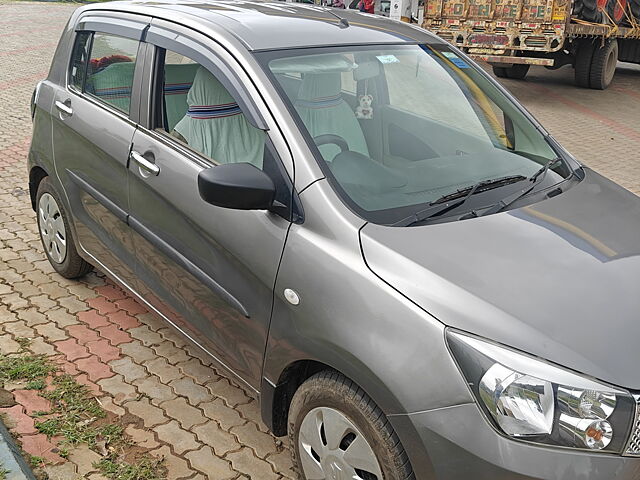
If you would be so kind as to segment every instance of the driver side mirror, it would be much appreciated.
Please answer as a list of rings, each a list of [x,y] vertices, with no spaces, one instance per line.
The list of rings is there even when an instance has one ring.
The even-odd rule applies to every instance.
[[[205,202],[216,206],[233,209],[248,210],[259,210],[272,208],[275,195],[275,186],[271,178],[261,170],[249,163],[233,163],[219,165],[202,170],[198,176],[198,188],[200,196]]]

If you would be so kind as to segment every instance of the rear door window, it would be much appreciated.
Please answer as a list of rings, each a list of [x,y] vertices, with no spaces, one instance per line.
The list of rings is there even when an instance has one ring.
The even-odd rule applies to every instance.
[[[93,34],[90,51],[89,61],[84,88],[84,92],[126,114],[130,112],[131,93],[133,84],[135,66],[139,42],[135,40],[110,34],[97,32]]]
[[[79,32],[76,38],[71,63],[69,75],[69,86],[76,90],[82,91],[84,84],[85,77],[88,60],[91,36],[91,33],[87,32]]]

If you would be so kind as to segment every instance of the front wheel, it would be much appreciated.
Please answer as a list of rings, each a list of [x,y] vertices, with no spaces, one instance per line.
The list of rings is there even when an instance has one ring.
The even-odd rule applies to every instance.
[[[362,389],[339,373],[327,370],[314,375],[301,385],[293,397],[289,411],[288,426],[294,465],[301,479],[311,480],[320,479],[351,480],[404,480],[414,477],[407,455],[387,418]]]

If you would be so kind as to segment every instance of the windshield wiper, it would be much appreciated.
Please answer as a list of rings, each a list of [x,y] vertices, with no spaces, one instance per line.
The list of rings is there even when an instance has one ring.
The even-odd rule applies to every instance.
[[[481,181],[471,186],[460,189],[442,196],[428,204],[427,208],[419,211],[391,225],[404,227],[413,225],[424,221],[428,219],[445,213],[464,204],[472,195],[521,181],[527,180],[527,177],[520,175],[514,175]]]
[[[549,169],[553,167],[557,163],[561,161],[560,157],[549,161],[528,179],[533,183],[526,188],[507,197],[476,216],[483,216],[499,212],[505,209],[510,205],[530,193],[534,188],[537,185],[543,181]]]

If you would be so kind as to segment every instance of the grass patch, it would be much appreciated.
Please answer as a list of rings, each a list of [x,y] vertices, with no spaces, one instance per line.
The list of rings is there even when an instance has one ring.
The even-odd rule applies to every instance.
[[[146,458],[132,464],[117,462],[109,459],[105,459],[94,465],[105,476],[113,480],[161,480],[166,477],[159,475],[159,468],[162,462],[159,460],[153,460]]]
[[[9,470],[5,469],[3,464],[0,463],[0,480],[6,480],[8,472],[9,473],[10,473]]]
[[[42,379],[35,379],[37,380],[32,380],[28,382],[25,388],[29,390],[43,390],[46,386],[46,382]]]
[[[150,457],[146,450],[132,445],[129,439],[124,433],[124,427],[118,424],[113,415],[106,412],[92,395],[88,387],[78,382],[69,374],[53,375],[57,370],[56,366],[44,356],[25,354],[17,356],[5,356],[0,354],[0,383],[22,380],[26,382],[25,388],[39,391],[39,395],[51,402],[51,410],[35,412],[31,415],[36,418],[35,429],[49,437],[63,437],[58,448],[60,456],[66,458],[76,445],[85,444],[102,455],[103,459],[95,465],[104,476],[112,480],[166,480],[166,469],[161,461]],[[43,467],[47,461],[40,457],[27,455],[26,458],[33,468]],[[51,375],[51,389],[46,391],[47,379]],[[0,472],[0,480],[4,478]],[[138,453],[135,457],[132,452]]]
[[[16,341],[20,346],[23,350],[27,348],[31,343],[31,339],[30,339],[23,337],[18,337],[17,336]]]
[[[111,424],[101,425],[95,421],[105,417],[106,413],[92,396],[86,386],[78,383],[74,378],[67,374],[63,374],[54,378],[52,384],[55,388],[51,391],[42,392],[40,395],[52,402],[52,417],[40,422],[35,423],[35,428],[49,437],[58,436],[64,437],[66,445],[73,446],[84,443],[94,450],[98,441],[104,441],[106,445],[116,444],[123,441],[123,427]]]
[[[24,355],[14,357],[0,356],[0,380],[5,381],[20,380],[37,381],[39,380],[44,381],[47,375],[55,371],[55,366],[50,363],[43,355]]]
[[[46,399],[50,400],[55,409],[61,412],[72,414],[81,417],[80,420],[84,420],[91,417],[100,418],[105,417],[105,412],[95,399],[91,395],[87,386],[79,383],[69,374],[64,374],[54,377],[52,384],[55,388],[51,391],[47,391],[40,394]]]
[[[37,468],[45,465],[46,462],[44,458],[37,456],[26,454],[26,458],[30,466],[34,468]]]

